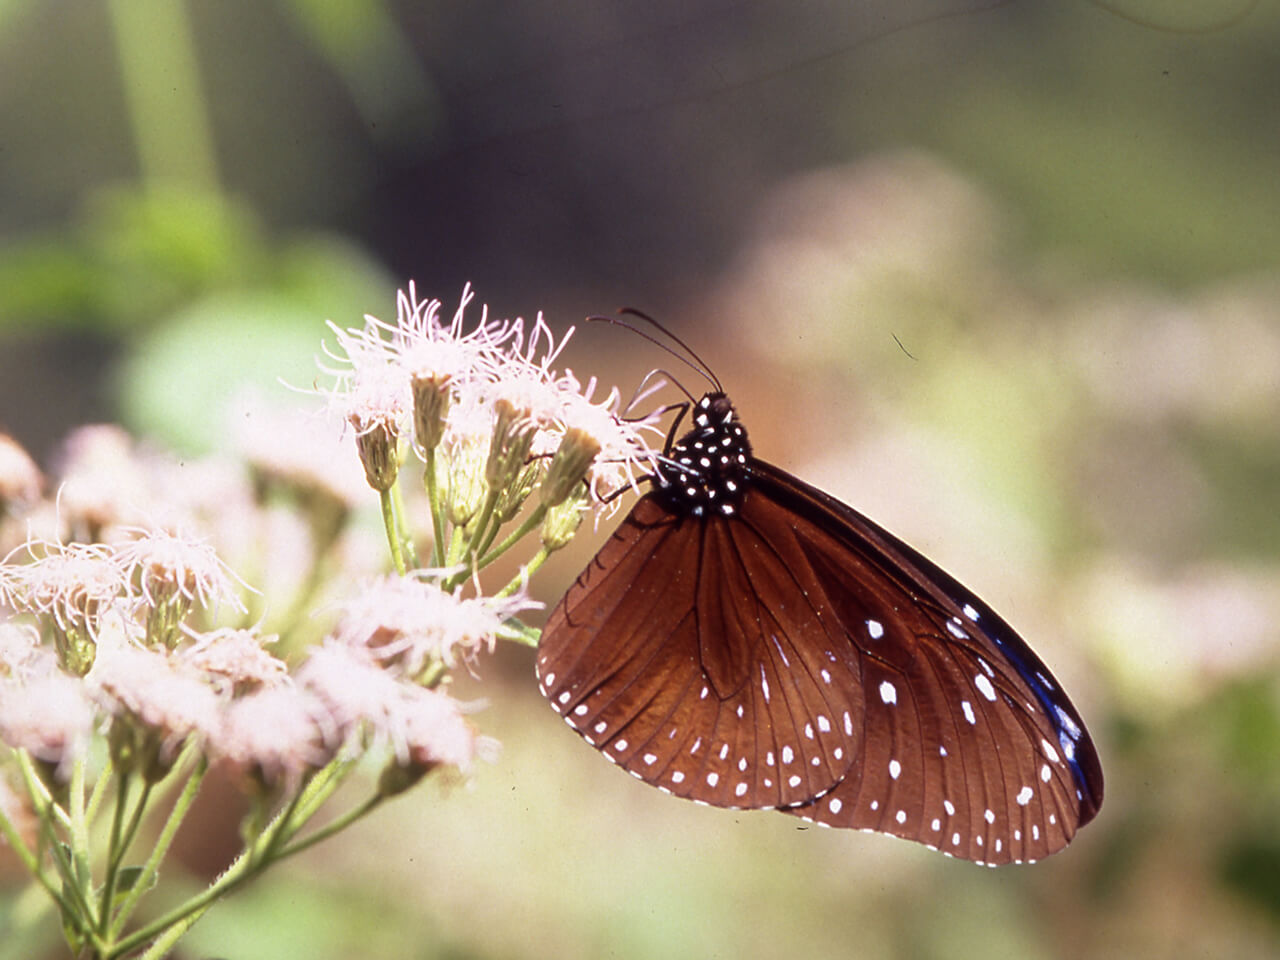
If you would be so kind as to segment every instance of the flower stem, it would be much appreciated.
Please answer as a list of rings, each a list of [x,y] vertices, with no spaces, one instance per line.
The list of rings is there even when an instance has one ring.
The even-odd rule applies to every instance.
[[[93,789],[85,812],[86,828],[90,828],[97,818],[98,813],[105,798],[115,775],[115,768],[108,757],[106,764],[96,777]]]
[[[99,914],[97,920],[99,931],[105,934],[110,924],[110,905],[114,897],[118,865],[123,856],[122,839],[124,816],[129,790],[129,778],[121,777],[118,782],[116,803],[113,813],[108,849],[106,873],[99,905]]]
[[[416,568],[418,564],[417,550],[411,533],[405,524],[406,511],[399,480],[390,487],[397,524],[397,534],[403,549],[407,565],[411,568]]]
[[[292,845],[279,850],[275,859],[279,860],[293,855],[343,830],[362,817],[373,811],[386,797],[379,793],[373,795],[361,804],[343,814],[305,838]]]
[[[403,576],[406,570],[395,511],[394,501],[389,491],[381,491],[380,498],[384,528],[392,556],[393,563],[397,573]]]
[[[513,546],[517,542],[533,530],[543,521],[548,509],[545,504],[540,503],[531,512],[523,523],[496,547],[488,551],[482,559],[478,561],[477,567],[482,569],[491,563]]]
[[[270,865],[309,845],[309,841],[289,849],[286,844],[342,780],[340,774],[354,765],[354,760],[334,760],[316,775],[285,808],[278,813],[261,833],[212,884],[199,894],[113,945],[111,957],[125,956],[154,937],[153,941],[139,960],[159,960],[174,943],[198,921],[214,902],[255,876]]]
[[[440,567],[445,565],[444,543],[445,539],[445,521],[443,505],[441,501],[437,473],[437,461],[435,447],[427,450],[425,456],[425,484],[432,521],[432,566]]]
[[[42,819],[50,819],[63,829],[70,833],[71,823],[65,811],[56,802],[32,765],[31,758],[25,750],[17,750],[15,752],[24,783],[36,807],[37,812]]]
[[[527,584],[530,578],[550,556],[550,551],[543,545],[530,561],[521,567],[521,572],[499,591],[495,594],[495,598],[502,598],[513,594]]]
[[[79,755],[73,760],[71,780],[68,793],[69,817],[69,843],[72,853],[75,873],[82,888],[87,893],[91,888],[92,884],[89,860],[90,843],[88,823],[85,805],[85,770],[86,762],[83,755]]]
[[[487,536],[490,523],[494,516],[500,496],[501,491],[491,489],[486,496],[484,503],[479,514],[474,521],[474,525],[466,546],[465,553],[472,560]],[[470,569],[457,576],[463,579],[470,574]],[[451,581],[451,588],[462,580]]]
[[[131,888],[115,913],[109,931],[109,939],[117,938],[135,908],[141,896],[151,885],[179,827],[197,796],[208,766],[207,757],[200,755],[182,791],[174,805],[137,880]]]

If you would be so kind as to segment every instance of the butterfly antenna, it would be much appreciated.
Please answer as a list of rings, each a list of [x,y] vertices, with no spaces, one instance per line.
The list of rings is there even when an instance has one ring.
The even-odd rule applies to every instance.
[[[620,312],[637,316],[655,325],[658,329],[671,338],[679,345],[689,352],[692,359],[683,355],[655,337],[618,318],[600,315],[586,317],[587,322],[605,322],[625,329],[653,344],[681,361],[705,379],[719,392],[723,390],[717,378],[710,372],[705,363],[684,344],[646,315],[631,308],[623,308]]]
[[[714,386],[717,391],[723,393],[723,388],[718,378],[707,363],[685,342],[651,316],[635,308],[628,307],[620,309],[621,313],[636,317],[648,323],[683,349],[696,363],[696,367]]]

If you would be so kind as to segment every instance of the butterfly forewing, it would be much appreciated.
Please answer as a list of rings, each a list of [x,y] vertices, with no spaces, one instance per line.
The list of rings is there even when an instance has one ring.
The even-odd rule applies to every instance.
[[[822,627],[816,611],[803,601],[781,611],[758,599],[739,604],[702,606],[709,570],[722,571],[729,584],[751,584],[766,576],[760,566],[769,549],[720,520],[704,525],[670,514],[653,497],[643,498],[548,618],[537,660],[540,687],[566,722],[614,761],[635,775],[674,794],[721,806],[763,808],[796,805],[826,793],[847,773],[857,753],[857,678],[847,674],[848,664],[820,663],[809,638]]]
[[[654,484],[551,613],[539,648],[537,667],[541,690],[569,724],[612,761],[666,792],[719,806],[783,809],[821,824],[875,830],[926,843],[951,855],[990,864],[1039,859],[1064,847],[1102,804],[1102,769],[1079,715],[1042,662],[1004,621],[940,568],[851,508],[752,456],[744,431],[724,394],[709,394],[695,407],[695,426],[665,457]]]

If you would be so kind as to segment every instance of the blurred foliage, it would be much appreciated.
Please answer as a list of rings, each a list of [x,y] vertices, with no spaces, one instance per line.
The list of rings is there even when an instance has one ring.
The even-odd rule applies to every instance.
[[[190,955],[253,958],[616,956],[1106,957],[1275,956],[1280,950],[1280,445],[1274,425],[1280,386],[1280,126],[1280,4],[1104,2],[778,4],[705,0],[675,8],[518,0],[409,4],[193,0],[156,15],[118,3],[0,5],[0,419],[41,454],[88,408],[190,451],[221,445],[227,409],[247,383],[293,402],[278,380],[309,387],[324,321],[391,313],[393,287],[410,279],[448,302],[468,277],[502,315],[547,307],[554,325],[628,302],[658,314],[697,347],[732,389],[760,451],[859,506],[954,571],[1024,630],[1076,697],[1099,743],[1108,780],[1104,810],[1068,851],[1034,868],[985,871],[882,838],[809,830],[787,818],[696,809],[639,786],[584,749],[533,694],[528,656],[504,650],[464,692],[491,702],[478,721],[507,744],[502,762],[427,803],[403,804],[354,841],[242,895],[195,928]],[[611,332],[582,331],[572,366],[628,385],[664,358]],[[546,572],[567,585],[591,543]],[[31,943],[1,940],[0,957],[33,955]],[[23,909],[5,896],[0,929]]]

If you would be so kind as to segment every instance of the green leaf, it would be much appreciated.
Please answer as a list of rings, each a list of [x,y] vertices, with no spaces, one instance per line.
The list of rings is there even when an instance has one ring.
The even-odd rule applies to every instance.
[[[130,866],[122,868],[118,871],[112,907],[117,906],[120,901],[144,880],[145,868],[141,866]],[[154,888],[157,882],[157,875],[153,873],[145,879],[144,891]]]

